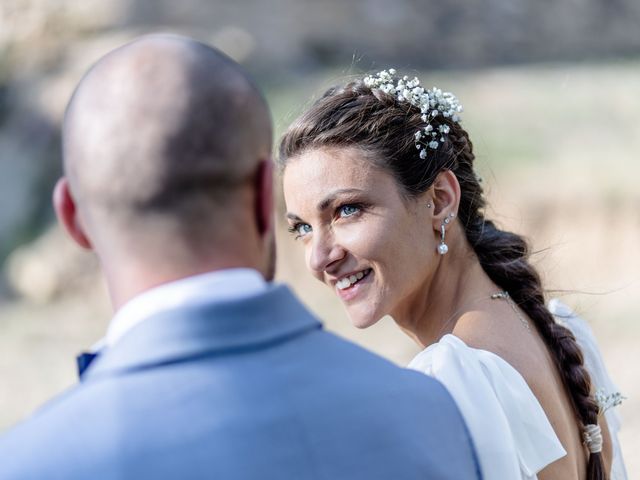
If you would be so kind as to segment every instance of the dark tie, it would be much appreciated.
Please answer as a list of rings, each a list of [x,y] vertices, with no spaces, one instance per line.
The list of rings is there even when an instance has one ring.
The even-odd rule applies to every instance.
[[[95,358],[99,356],[99,352],[84,352],[77,356],[76,359],[79,377],[81,377],[86,370],[95,359]]]

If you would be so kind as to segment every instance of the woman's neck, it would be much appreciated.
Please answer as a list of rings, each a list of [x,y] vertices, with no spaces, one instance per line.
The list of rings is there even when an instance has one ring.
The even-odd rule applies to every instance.
[[[481,308],[499,289],[484,272],[477,257],[465,240],[444,256],[429,282],[417,290],[412,298],[403,303],[400,310],[391,315],[401,329],[422,347],[436,343],[445,335],[453,332],[457,322],[464,314]]]

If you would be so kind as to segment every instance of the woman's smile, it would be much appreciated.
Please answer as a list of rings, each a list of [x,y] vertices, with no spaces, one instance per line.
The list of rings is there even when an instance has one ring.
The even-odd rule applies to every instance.
[[[336,282],[336,286],[339,291],[343,291],[347,289],[352,287],[370,273],[372,269],[366,269],[354,273],[348,274],[341,278]]]
[[[358,297],[361,292],[366,291],[366,286],[371,283],[372,269],[364,269],[366,270],[361,270],[355,273],[348,274],[336,281],[335,286],[336,292],[343,302],[347,302],[352,301]],[[366,297],[366,292],[361,295]]]

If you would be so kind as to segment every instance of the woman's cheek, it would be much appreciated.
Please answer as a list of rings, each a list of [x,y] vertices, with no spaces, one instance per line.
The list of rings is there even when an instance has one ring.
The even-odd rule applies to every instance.
[[[380,222],[363,220],[348,226],[343,230],[343,246],[354,254],[365,259],[373,260],[378,255],[388,247],[389,238],[393,237],[392,231],[386,229],[384,223]]]

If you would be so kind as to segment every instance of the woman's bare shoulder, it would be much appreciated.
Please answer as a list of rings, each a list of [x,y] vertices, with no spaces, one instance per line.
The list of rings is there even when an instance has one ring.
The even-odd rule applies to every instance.
[[[536,377],[536,373],[539,369],[529,367],[533,360],[541,360],[540,356],[544,356],[544,344],[539,339],[534,327],[532,327],[530,321],[525,318],[526,324],[516,317],[512,310],[499,311],[476,311],[468,312],[459,319],[452,333],[472,348],[488,351],[500,357],[516,369],[527,381],[529,376]]]

